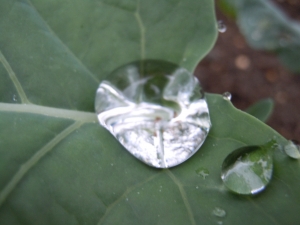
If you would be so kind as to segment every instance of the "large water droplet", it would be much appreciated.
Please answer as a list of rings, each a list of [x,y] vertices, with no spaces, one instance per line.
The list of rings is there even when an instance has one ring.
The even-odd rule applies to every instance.
[[[295,144],[291,141],[290,140],[286,146],[284,146],[284,150],[286,154],[292,158],[296,159],[300,159],[300,146]]]
[[[249,146],[240,148],[236,150],[227,156],[223,163],[222,168],[222,173],[221,177],[226,187],[232,191],[239,194],[256,194],[260,192],[265,189],[266,185],[270,182],[272,176],[273,168],[273,161],[272,157],[274,148],[274,141],[262,146]]]
[[[202,91],[196,78],[185,69],[169,62],[154,60],[145,60],[128,64],[119,68],[110,74],[106,80],[101,83],[97,91],[95,105],[97,115],[101,125],[108,129],[132,155],[151,166],[161,168],[166,168],[178,165],[186,160],[190,157],[198,150],[205,140],[211,125],[209,115],[208,107]]]
[[[220,19],[217,23],[218,30],[221,34],[222,33],[226,32],[227,28],[223,21],[221,20]]]
[[[222,93],[224,94],[222,95],[224,99],[230,101],[232,97],[232,96],[230,92],[224,92],[226,93]]]

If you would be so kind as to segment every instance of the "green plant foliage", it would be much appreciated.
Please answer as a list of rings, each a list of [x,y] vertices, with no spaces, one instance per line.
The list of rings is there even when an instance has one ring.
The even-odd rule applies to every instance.
[[[267,99],[263,99],[255,103],[246,109],[246,112],[260,120],[264,122],[266,122],[272,114],[274,106],[274,100],[270,98],[265,98]]]
[[[269,0],[222,0],[220,5],[222,10],[231,16],[234,13],[230,12],[234,9],[238,25],[241,31],[244,35],[248,43],[254,48],[275,52],[286,67],[287,66],[292,72],[300,73],[300,67],[299,63],[300,53],[300,24],[297,22],[289,18],[277,7]]]
[[[190,1],[96,1],[59,1],[49,0],[21,1],[1,0],[0,5],[0,62],[0,199],[0,224],[11,225],[36,224],[55,225],[64,224],[210,224],[223,223],[234,224],[296,224],[299,220],[300,201],[299,182],[300,163],[296,160],[292,160],[279,150],[274,156],[274,174],[270,184],[266,190],[255,198],[233,195],[223,185],[220,177],[222,161],[235,149],[249,145],[261,145],[274,138],[281,147],[288,142],[272,129],[253,117],[234,108],[230,102],[217,95],[208,94],[207,98],[213,126],[204,145],[191,159],[179,166],[171,169],[161,170],[149,167],[133,157],[103,128],[99,125],[93,108],[94,95],[100,80],[113,69],[126,62],[148,57],[172,61],[192,71],[197,63],[212,46],[216,37],[216,30],[212,0]]]

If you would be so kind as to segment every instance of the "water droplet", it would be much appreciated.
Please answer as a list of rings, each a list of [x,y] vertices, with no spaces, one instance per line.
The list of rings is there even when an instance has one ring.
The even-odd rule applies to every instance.
[[[16,102],[17,102],[17,97],[14,93],[13,97],[13,101]]]
[[[206,178],[209,174],[209,170],[208,170],[205,168],[201,168],[203,167],[199,168],[196,170],[196,173],[198,176],[202,176],[203,179],[207,179]]]
[[[217,222],[219,225],[223,225],[223,221],[219,221]]]
[[[196,189],[199,189],[198,185],[197,187],[196,185]]]
[[[130,199],[126,198],[126,202],[127,201]]]
[[[214,213],[212,214],[218,217],[225,217],[226,215],[226,211],[223,209],[219,207],[215,207],[212,213]]]
[[[96,95],[95,106],[100,124],[110,131],[131,154],[142,161],[151,166],[159,168],[166,168],[175,166],[183,162],[192,156],[200,147],[206,138],[211,126],[207,104],[202,90],[196,78],[187,70],[169,62],[154,60],[144,60],[125,65],[112,72],[108,78],[100,84]]]
[[[137,194],[140,194],[140,192],[137,192]]]
[[[111,166],[114,166],[113,162],[112,164],[111,162]]]
[[[286,146],[284,146],[284,150],[286,154],[292,158],[296,159],[300,159],[300,146],[295,144],[291,141],[290,140]]]
[[[227,28],[223,21],[221,20],[219,20],[217,24],[218,30],[221,34],[222,33],[226,32]]]
[[[226,93],[222,93],[224,94],[222,95],[224,99],[230,101],[232,97],[232,96],[230,92],[224,92]]]
[[[237,149],[227,156],[223,163],[222,168],[222,173],[221,177],[226,187],[232,191],[239,194],[256,194],[260,192],[265,189],[266,185],[270,182],[273,170],[273,159],[272,159],[274,147],[275,147],[274,141],[272,141],[262,146],[248,146]]]

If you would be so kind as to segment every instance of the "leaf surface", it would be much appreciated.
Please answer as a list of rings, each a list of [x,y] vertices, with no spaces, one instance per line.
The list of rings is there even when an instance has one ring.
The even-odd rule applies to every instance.
[[[229,153],[240,146],[263,144],[276,136],[279,145],[285,145],[287,141],[270,128],[253,117],[234,108],[231,103],[217,95],[207,94],[213,127],[203,147],[188,161],[177,167],[165,170],[159,170],[147,166],[133,157],[103,128],[99,126],[93,108],[94,94],[99,82],[112,70],[124,63],[145,57],[168,60],[181,65],[192,71],[197,63],[212,46],[216,37],[216,29],[212,1],[94,1],[19,1],[3,0],[0,4],[0,31],[0,56],[0,100],[0,224],[141,224],[214,224],[222,222],[230,224],[281,224],[299,221],[299,177],[300,165],[298,161],[290,159],[280,151],[276,152],[273,179],[267,190],[255,198],[233,195],[222,184],[220,176],[222,162]],[[226,215],[220,218],[212,213],[217,208],[225,211]],[[204,176],[198,173],[202,170],[206,172]]]

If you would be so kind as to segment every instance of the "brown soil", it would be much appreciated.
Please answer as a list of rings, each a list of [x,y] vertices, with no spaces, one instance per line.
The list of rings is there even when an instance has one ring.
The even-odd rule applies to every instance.
[[[286,138],[289,139],[300,141],[300,74],[293,74],[285,68],[274,54],[262,51],[255,50],[248,46],[244,38],[239,31],[234,21],[229,19],[217,10],[217,18],[225,23],[228,30],[224,33],[220,33],[219,37],[215,46],[205,59],[200,63],[195,72],[206,92],[222,94],[228,90],[232,95],[232,102],[238,108],[243,110],[252,104],[263,98],[271,98],[275,100],[275,105],[273,113],[267,124],[273,128]],[[300,21],[300,0],[274,0],[275,3],[291,17]]]

